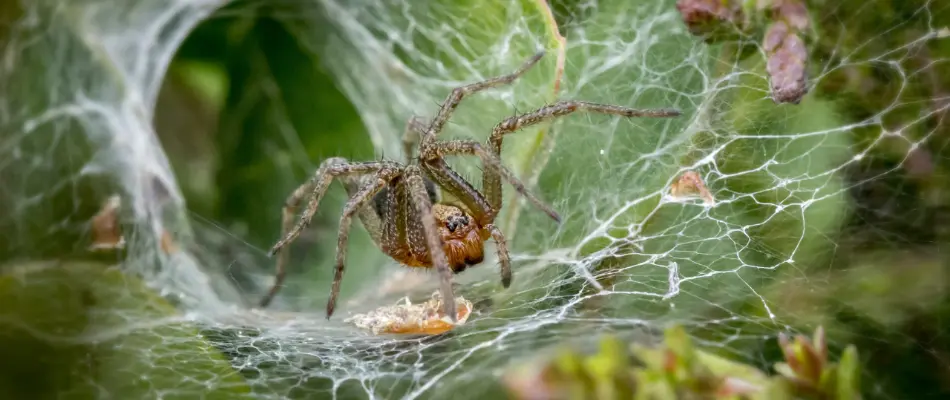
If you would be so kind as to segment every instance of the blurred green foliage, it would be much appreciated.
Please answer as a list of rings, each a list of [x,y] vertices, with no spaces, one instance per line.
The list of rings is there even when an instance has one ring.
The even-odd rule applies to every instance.
[[[855,400],[862,398],[860,391],[860,370],[857,350],[852,346],[847,347],[837,363],[830,361],[823,330],[820,326],[811,339],[800,336],[791,341],[782,336],[780,341],[785,361],[775,364],[776,375],[772,376],[753,367],[725,359],[695,347],[685,330],[680,326],[670,326],[664,333],[664,341],[658,346],[627,344],[612,335],[600,339],[598,352],[589,355],[565,345],[555,356],[519,365],[505,376],[506,387],[513,398],[521,400],[646,399],[815,399]]]
[[[190,398],[227,399],[251,392],[249,387],[221,353],[198,334],[198,330],[182,318],[175,308],[137,278],[128,276],[115,266],[99,263],[69,262],[38,262],[18,265],[0,276],[0,355],[0,398],[9,399],[97,398],[118,396],[124,398],[150,398],[160,391],[172,398]]]

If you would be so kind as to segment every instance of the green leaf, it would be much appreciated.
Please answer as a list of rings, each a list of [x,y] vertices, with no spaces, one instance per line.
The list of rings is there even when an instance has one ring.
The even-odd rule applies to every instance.
[[[858,353],[855,346],[849,345],[843,353],[838,363],[837,370],[836,389],[835,398],[839,400],[846,400],[859,399],[861,396],[860,381],[860,369]]]
[[[106,396],[120,398],[147,398],[162,393],[171,398],[205,397],[223,399],[250,392],[250,388],[222,355],[198,334],[198,330],[169,304],[138,279],[124,274],[116,267],[103,264],[75,262],[39,262],[12,266],[0,278],[0,351],[5,360],[0,365],[0,392],[3,398],[44,398],[55,396],[85,398]]]

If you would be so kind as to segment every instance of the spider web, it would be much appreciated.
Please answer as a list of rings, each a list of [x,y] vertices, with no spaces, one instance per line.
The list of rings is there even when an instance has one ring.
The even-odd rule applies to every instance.
[[[341,306],[329,322],[322,313],[331,274],[328,262],[312,291],[279,298],[272,311],[246,309],[268,286],[273,262],[237,236],[191,216],[152,123],[163,76],[178,47],[198,23],[220,17],[226,0],[174,0],[126,3],[90,0],[75,2],[37,1],[6,8],[0,108],[0,172],[5,182],[0,194],[1,259],[11,262],[85,255],[89,219],[110,195],[121,196],[126,251],[118,263],[186,312],[172,319],[133,309],[116,314],[116,330],[94,334],[43,334],[73,343],[102,343],[135,334],[152,339],[127,354],[150,366],[191,356],[186,349],[170,346],[197,325],[234,369],[199,377],[171,376],[195,387],[168,393],[153,387],[137,388],[150,396],[194,395],[206,389],[233,387],[251,397],[414,398],[483,398],[499,393],[498,379],[508,365],[569,339],[589,346],[600,332],[647,335],[673,322],[685,325],[705,344],[747,362],[759,362],[761,344],[807,316],[775,292],[776,283],[803,281],[811,288],[831,285],[807,272],[827,268],[840,245],[848,217],[863,212],[848,193],[913,167],[934,169],[941,156],[920,160],[942,131],[937,121],[950,107],[946,94],[910,90],[933,71],[947,71],[947,60],[920,55],[929,43],[946,40],[947,7],[926,1],[901,18],[886,20],[874,37],[849,36],[850,25],[875,12],[875,1],[837,15],[836,32],[820,33],[834,51],[810,64],[807,96],[797,105],[773,103],[760,37],[751,36],[712,46],[690,34],[673,2],[589,1],[551,10],[542,1],[451,3],[447,2],[301,1],[272,3],[268,13],[288,25],[310,52],[325,54],[325,66],[357,110],[378,155],[399,155],[405,120],[412,115],[431,117],[446,94],[454,87],[512,71],[540,47],[548,52],[539,65],[514,85],[473,95],[462,103],[443,136],[483,140],[496,121],[559,99],[576,99],[644,108],[680,108],[681,118],[632,120],[581,113],[506,138],[504,161],[563,216],[561,226],[506,191],[505,209],[497,221],[510,239],[514,274],[512,287],[502,291],[493,258],[457,277],[463,295],[477,304],[469,323],[446,336],[422,339],[375,337],[342,321],[349,315],[396,302],[402,297],[424,298],[436,288],[435,275],[405,270],[381,255],[365,238],[353,244]],[[890,77],[884,94],[844,90],[858,99],[876,95],[873,112],[856,119],[816,91],[852,72],[869,70]],[[685,171],[697,171],[715,199],[674,196],[671,188]],[[213,253],[222,241],[243,247],[244,269],[235,268],[235,256]],[[317,163],[285,143],[291,162],[311,172]],[[454,160],[466,177],[477,177],[480,169],[472,160]],[[247,16],[264,12],[249,1],[226,11]],[[863,163],[872,157],[890,157],[893,165],[874,171]],[[873,45],[897,30],[907,34],[887,49]],[[750,50],[753,55],[739,62],[724,55]],[[878,237],[879,244],[900,245],[904,238]],[[896,209],[889,218],[901,219],[907,210]],[[280,210],[280,203],[260,206]]]

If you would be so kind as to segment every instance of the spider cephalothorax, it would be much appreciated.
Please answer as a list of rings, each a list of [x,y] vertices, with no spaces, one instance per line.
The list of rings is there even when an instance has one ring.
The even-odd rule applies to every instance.
[[[447,204],[435,203],[431,208],[436,224],[439,238],[450,269],[456,273],[462,272],[469,266],[481,263],[484,258],[484,241],[491,237],[491,232],[478,225],[472,217],[459,207]],[[415,267],[432,267],[431,254],[424,248],[417,252],[411,251],[409,247],[396,244],[391,245],[385,242],[380,243],[381,250],[406,266]]]
[[[504,135],[538,123],[575,112],[582,111],[630,117],[668,117],[680,115],[676,109],[654,109],[640,110],[619,106],[578,101],[560,101],[527,113],[507,118],[494,127],[487,143],[465,140],[439,141],[437,137],[453,112],[465,96],[487,89],[511,83],[539,61],[544,52],[539,52],[511,74],[455,88],[443,103],[437,115],[425,124],[414,117],[409,120],[403,139],[407,163],[388,161],[352,162],[342,158],[331,158],[324,161],[311,179],[296,189],[287,200],[283,211],[282,228],[283,236],[269,252],[273,255],[294,240],[309,223],[331,181],[336,178],[342,181],[350,197],[340,221],[334,280],[326,310],[328,318],[332,315],[344,270],[348,236],[353,216],[357,216],[384,253],[409,267],[436,268],[440,276],[440,288],[445,314],[455,320],[455,303],[451,285],[452,275],[484,260],[484,242],[490,238],[495,240],[503,287],[507,288],[511,281],[510,261],[505,236],[493,223],[502,206],[502,180],[507,181],[523,196],[556,221],[560,221],[558,214],[538,199],[501,163],[500,154]],[[483,165],[482,187],[480,192],[448,166],[443,157],[451,155],[473,155],[479,157]],[[282,285],[285,274],[286,254],[281,252],[277,260],[275,282],[260,304],[266,307]],[[459,203],[440,202],[439,189],[454,196]],[[295,225],[294,216],[303,199],[309,199],[306,209]],[[418,142],[418,155],[413,151]]]
[[[443,204],[435,204],[432,208],[432,213],[435,218],[449,267],[456,273],[462,272],[469,266],[481,263],[484,258],[483,243],[491,237],[491,232],[483,227],[478,225],[476,221],[460,208],[455,206]],[[428,263],[420,266],[432,265]]]

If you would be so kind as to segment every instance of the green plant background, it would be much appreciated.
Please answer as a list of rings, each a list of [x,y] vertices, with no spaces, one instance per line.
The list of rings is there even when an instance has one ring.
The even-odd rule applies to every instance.
[[[275,395],[362,398],[367,390],[359,380],[336,381],[340,369],[372,366],[373,392],[396,398],[425,384],[405,369],[420,362],[423,380],[440,379],[424,395],[433,399],[464,389],[467,397],[502,395],[496,372],[565,343],[589,348],[597,334],[611,332],[635,340],[677,322],[711,351],[765,369],[781,357],[774,338],[782,330],[809,332],[823,324],[834,353],[852,343],[861,351],[867,397],[928,398],[945,394],[950,345],[947,334],[948,146],[950,131],[945,122],[950,82],[950,39],[938,38],[950,23],[950,8],[929,2],[808,1],[813,27],[808,37],[812,89],[799,105],[777,105],[770,100],[762,55],[739,47],[756,45],[754,35],[729,43],[703,43],[678,22],[674,2],[575,2],[430,1],[404,6],[387,2],[232,2],[200,21],[174,49],[150,118],[180,188],[190,226],[175,237],[205,263],[225,302],[248,305],[258,297],[273,267],[263,253],[278,238],[282,201],[326,157],[398,159],[402,124],[413,112],[430,116],[453,85],[509,71],[542,46],[548,55],[507,94],[474,96],[461,106],[446,135],[482,139],[500,119],[564,97],[643,107],[678,107],[685,113],[677,119],[624,121],[602,116],[575,116],[506,138],[505,161],[563,215],[560,227],[509,195],[500,221],[517,256],[514,288],[502,292],[493,264],[466,272],[466,295],[482,303],[486,314],[447,338],[385,346],[373,341],[344,342],[337,332],[308,345],[307,331],[273,334],[265,325],[194,323],[160,290],[115,265],[170,262],[134,252],[148,246],[148,233],[130,240],[130,253],[90,256],[80,244],[89,237],[81,228],[107,195],[131,185],[104,174],[77,174],[99,151],[89,132],[118,129],[98,119],[67,119],[28,134],[22,122],[53,107],[62,92],[106,98],[124,93],[123,82],[87,38],[82,11],[101,10],[105,2],[79,2],[64,9],[47,2],[0,5],[0,41],[24,50],[1,78],[8,103],[2,127],[4,189],[0,207],[15,211],[0,220],[0,356],[0,398],[94,397],[98,393],[133,399],[160,393],[177,398]],[[335,186],[309,229],[290,250],[294,258],[277,308],[297,313],[323,309],[329,287],[339,211],[347,198]],[[342,297],[350,300],[375,287],[395,270],[360,227],[353,230]],[[718,199],[715,207],[669,202],[662,195],[677,174],[694,164]],[[418,29],[405,43],[382,45],[387,28],[399,32]],[[675,298],[665,300],[673,267],[681,278]],[[476,164],[457,160],[465,176],[478,177]],[[46,23],[38,28],[20,24],[35,13]],[[40,167],[12,154],[41,154]],[[923,172],[911,169],[923,154],[930,160]],[[41,32],[34,47],[23,32]],[[614,293],[599,297],[593,281]],[[435,378],[456,360],[462,366]]]

